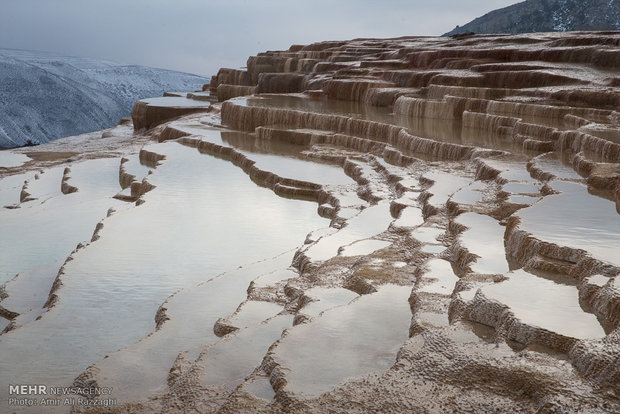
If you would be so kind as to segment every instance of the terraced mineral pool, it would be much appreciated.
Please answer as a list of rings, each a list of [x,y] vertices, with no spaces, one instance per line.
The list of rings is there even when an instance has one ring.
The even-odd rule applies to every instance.
[[[309,323],[294,326],[275,348],[275,361],[284,369],[286,382],[285,390],[305,397],[316,396],[328,391],[347,380],[388,368],[395,360],[397,351],[407,339],[411,316],[408,300],[412,287],[390,285],[379,286],[377,293],[362,296],[347,305],[329,310]]]
[[[268,377],[261,377],[263,376],[254,378],[243,385],[243,389],[255,396],[262,399],[269,401],[273,399],[275,395],[275,392],[272,387]]]
[[[436,255],[441,253],[446,249],[445,246],[436,244],[425,244],[420,250],[421,252]]]
[[[349,257],[356,256],[369,255],[377,251],[385,248],[391,245],[392,242],[380,240],[369,239],[367,240],[362,240],[343,247],[339,254],[340,256]]]
[[[353,179],[345,174],[343,169],[339,166],[325,164],[289,157],[285,157],[269,154],[263,154],[246,151],[240,151],[250,159],[254,161],[257,168],[270,171],[281,177],[294,179],[318,184],[331,185],[355,185]]]
[[[536,195],[540,194],[540,188],[543,186],[540,184],[527,183],[515,182],[509,182],[511,183],[504,184],[502,188],[506,192],[512,194],[517,194]]]
[[[540,197],[525,195],[510,195],[506,201],[509,203],[516,204],[531,205],[535,203],[542,198]]]
[[[486,285],[481,288],[483,294],[487,297],[507,305],[517,318],[526,324],[542,328],[563,335],[579,339],[595,339],[605,337],[605,332],[594,315],[583,311],[579,304],[578,290],[576,286],[560,284],[554,281],[533,275],[522,270],[518,270],[507,274],[508,280],[493,284]]]
[[[394,123],[407,129],[411,135],[432,139],[437,141],[504,151],[508,150],[514,153],[531,153],[528,151],[524,151],[522,146],[508,137],[497,134],[494,130],[487,130],[478,128],[464,127],[461,120],[449,120],[443,119],[410,117],[408,116],[396,114]]]
[[[523,145],[514,141],[511,136],[507,136],[497,133],[495,129],[491,128],[488,129],[463,126],[460,136],[460,140],[455,143],[483,148],[505,151],[509,151],[512,153],[534,155],[538,155],[539,152],[524,150]]]
[[[469,265],[473,272],[483,274],[502,274],[509,271],[509,266],[506,257],[504,245],[504,236],[505,228],[499,224],[499,222],[491,217],[475,213],[464,213],[457,217],[454,221],[468,228],[459,236],[461,245],[471,252],[479,257]]]
[[[213,385],[219,386],[223,384],[235,386],[242,382],[261,362],[263,357],[274,342],[280,338],[284,329],[291,327],[293,322],[293,316],[289,314],[274,317],[261,324],[246,328],[228,337],[222,339],[205,351],[197,363],[200,367],[204,367],[204,373],[201,378],[201,383],[206,386]]]
[[[151,168],[141,163],[137,154],[133,154],[124,158],[129,159],[122,164],[125,172],[126,173],[134,176],[134,181],[140,182],[143,178],[147,176]]]
[[[296,158],[305,158],[302,153],[307,147],[294,144],[281,140],[260,140],[253,134],[237,131],[223,131],[221,135],[222,139],[226,146],[233,147],[241,152],[255,153]]]
[[[55,167],[37,172],[32,179],[28,180],[27,191],[30,195],[30,197],[38,200],[38,204],[44,202],[51,197],[60,196],[62,195],[61,190],[61,184],[63,175],[64,167]]]
[[[7,168],[16,167],[21,165],[31,160],[32,159],[23,154],[17,153],[11,151],[5,150],[0,150],[0,168]]]
[[[0,305],[9,310],[20,314],[15,320],[16,324],[20,325],[33,320],[43,312],[43,307],[48,298],[49,292],[61,266],[63,261],[58,260],[21,273],[16,277],[5,284],[4,289],[8,297],[0,301]]]
[[[482,162],[486,165],[500,171],[499,177],[507,181],[512,181],[531,182],[536,181],[531,176],[527,169],[527,161],[516,161],[498,160],[484,159]]]
[[[410,228],[419,226],[423,224],[424,222],[422,211],[419,207],[412,206],[408,206],[403,209],[400,214],[398,218],[393,223],[393,227],[403,227]]]
[[[337,255],[339,248],[360,240],[369,238],[387,230],[393,219],[390,213],[389,203],[385,202],[381,202],[376,205],[367,208],[363,210],[357,215],[347,221],[347,225],[334,234],[322,238],[315,244],[305,250],[305,255],[313,261],[323,261]]]
[[[533,160],[533,166],[545,172],[553,174],[557,179],[566,180],[581,180],[584,178],[577,174],[571,165],[569,160],[564,160],[556,152],[542,157],[538,157]]]
[[[203,347],[220,341],[212,329],[218,319],[232,314],[246,298],[246,289],[252,280],[268,275],[281,273],[291,263],[293,256],[292,251],[273,258],[244,266],[176,293],[165,302],[166,314],[168,318],[159,329],[140,341],[111,354],[95,364],[97,381],[102,386],[112,387],[116,390],[115,397],[125,401],[145,398],[155,392],[166,384],[170,369],[179,353],[184,352],[194,361]],[[266,304],[259,309],[261,315],[249,315],[252,320],[238,322],[234,324],[252,326],[270,318],[282,310],[281,306],[272,303],[260,302]]]
[[[278,283],[286,280],[292,278],[300,276],[297,272],[292,269],[282,269],[265,274],[254,280],[254,284],[259,287],[272,286]]]
[[[25,181],[29,180],[34,177],[34,172],[27,172],[29,173],[18,174],[5,177],[0,179],[0,215],[3,211],[5,206],[14,206],[20,202],[20,194]]]
[[[78,243],[90,240],[97,223],[105,217],[110,208],[120,209],[126,207],[122,202],[110,198],[120,190],[118,179],[118,171],[120,159],[91,160],[72,165],[70,184],[78,188],[77,192],[50,198],[43,204],[39,203],[23,208],[0,211],[0,232],[3,236],[0,240],[0,283],[7,281],[17,274],[57,260],[64,260]]]
[[[439,208],[443,206],[451,196],[462,188],[468,186],[473,180],[444,172],[434,171],[423,175],[423,177],[434,182],[426,191],[432,195],[427,202],[431,205]]]
[[[522,150],[522,145],[515,143],[512,139],[500,136],[492,131],[470,128],[463,128],[460,121],[447,122],[442,119],[425,119],[421,122],[410,117],[392,113],[390,107],[383,107],[367,105],[354,101],[327,99],[328,98],[311,99],[306,96],[298,94],[284,94],[274,95],[265,94],[258,97],[231,99],[236,105],[282,108],[316,113],[333,114],[402,126],[415,135],[440,141],[504,150],[508,149],[518,153],[527,152]],[[373,137],[378,141],[386,141],[381,137]]]
[[[423,274],[422,285],[417,290],[421,292],[432,293],[447,295],[451,295],[454,289],[456,282],[460,279],[454,274],[451,263],[442,259],[433,259],[426,262],[427,271]]]
[[[98,241],[78,252],[67,266],[57,305],[39,320],[3,336],[0,344],[1,362],[0,391],[8,390],[6,381],[29,383],[33,381],[60,385],[70,383],[74,377],[94,361],[149,334],[154,328],[153,318],[160,304],[178,289],[192,286],[240,263],[247,263],[274,256],[295,247],[309,231],[325,226],[326,221],[317,215],[314,203],[279,198],[269,190],[256,186],[240,169],[225,161],[202,155],[194,149],[174,143],[151,145],[149,150],[164,154],[167,158],[149,179],[157,187],[145,196],[146,204],[119,212],[106,219]],[[76,208],[91,213],[96,209],[84,202],[69,213],[62,208],[50,208],[34,233],[45,246],[36,248],[37,254],[55,252],[56,256],[69,253],[55,249],[65,237],[67,222],[76,220]],[[110,197],[118,191],[119,159],[113,159],[114,173],[109,172],[115,183],[113,190],[102,183],[101,169],[95,165],[72,168],[70,183],[86,189],[60,199],[68,200],[81,194],[109,192]],[[12,219],[0,223],[3,227],[18,226],[9,234],[20,234],[20,245],[3,241],[2,256],[12,252],[32,252],[33,243]],[[105,210],[86,221],[89,236],[113,200],[105,199]],[[31,228],[37,217],[32,214],[25,218]],[[248,283],[239,285],[239,290],[244,296]],[[10,275],[16,271],[3,269],[3,274]],[[7,361],[23,361],[17,365]],[[59,214],[71,217],[51,217]],[[47,338],[44,344],[37,338]],[[28,257],[29,266],[34,258]]]
[[[218,129],[201,123],[199,119],[195,121],[179,121],[168,123],[169,127],[182,131],[189,134],[204,137],[208,141],[213,142],[219,145],[227,146],[222,140],[222,131]]]
[[[411,231],[411,236],[417,240],[423,243],[437,243],[438,237],[445,233],[445,229],[434,227],[421,226]]]
[[[301,308],[300,313],[312,317],[316,317],[326,310],[345,305],[360,296],[352,291],[347,289],[338,287],[336,288],[315,287],[304,292],[304,295],[314,300]]]
[[[484,196],[483,191],[486,186],[485,182],[479,181],[475,181],[467,186],[463,187],[455,193],[450,197],[450,201],[459,204],[467,205],[471,205],[476,203],[480,201]]]
[[[553,189],[562,193],[547,196],[529,208],[520,210],[516,214],[521,220],[519,228],[531,233],[538,239],[559,245],[588,251],[594,257],[616,265],[620,265],[620,217],[613,202],[589,194],[585,184],[557,180],[551,182]]]
[[[248,301],[243,303],[233,316],[228,320],[232,325],[239,328],[243,328],[254,325],[271,318],[283,311],[283,306],[273,302],[257,301]]]
[[[160,107],[206,107],[211,106],[209,102],[190,99],[183,97],[155,97],[141,100],[141,102],[146,102],[149,106]]]

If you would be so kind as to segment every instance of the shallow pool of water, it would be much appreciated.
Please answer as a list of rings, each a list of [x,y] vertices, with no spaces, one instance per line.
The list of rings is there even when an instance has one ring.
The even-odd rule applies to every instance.
[[[462,188],[455,193],[450,199],[453,202],[460,204],[470,205],[479,202],[484,196],[482,191],[486,186],[485,182],[479,181],[475,181],[472,183]]]
[[[542,185],[540,184],[527,183],[515,182],[511,182],[506,184],[502,187],[505,192],[512,194],[522,194],[535,195],[540,194],[540,189]]]
[[[291,262],[293,255],[292,251],[273,258],[239,267],[197,285],[180,291],[168,299],[164,305],[168,318],[159,329],[140,341],[111,354],[96,363],[98,383],[102,386],[109,386],[115,389],[115,399],[126,400],[145,398],[165,386],[170,369],[178,355],[183,352],[191,363],[197,359],[202,349],[221,340],[215,334],[213,328],[218,319],[232,314],[247,297],[247,288],[251,281],[266,275],[282,272]],[[265,314],[243,324],[251,326],[262,321],[256,320],[269,317]],[[272,304],[270,312],[275,312],[275,304]]]
[[[244,329],[230,337],[226,337],[207,349],[197,363],[204,369],[201,379],[201,383],[206,386],[213,385],[221,386],[222,385],[235,386],[239,384],[257,367],[261,364],[262,360],[268,349],[275,341],[279,339],[284,329],[292,326],[294,316],[290,315],[279,315],[261,324]]]
[[[0,168],[9,168],[19,166],[31,160],[28,156],[20,153],[16,153],[8,150],[0,150]]]
[[[456,175],[438,171],[433,171],[423,175],[424,178],[434,181],[430,188],[426,190],[433,195],[427,200],[428,204],[438,208],[443,207],[450,197],[460,189],[469,185],[473,181],[470,179],[462,177]]]
[[[190,99],[183,97],[155,97],[141,100],[141,102],[146,102],[149,106],[166,107],[206,107],[210,106],[210,102]]]
[[[64,169],[64,167],[54,167],[37,172],[34,177],[28,180],[27,191],[30,195],[31,198],[37,199],[37,203],[45,202],[49,198],[62,195],[61,186]],[[25,205],[21,207],[28,207]]]
[[[337,255],[339,248],[348,244],[374,236],[387,230],[393,219],[390,213],[389,203],[384,201],[363,210],[357,215],[347,221],[347,225],[336,233],[332,235],[321,238],[318,242],[310,246],[304,253],[313,261],[323,261]]]
[[[545,172],[553,174],[558,179],[567,180],[581,180],[583,179],[572,167],[569,161],[564,159],[560,155],[553,153],[543,157],[539,157],[534,160],[534,166]]]
[[[250,159],[255,161],[255,166],[262,170],[271,172],[281,177],[311,182],[312,183],[328,185],[356,185],[352,178],[345,174],[343,169],[337,166],[289,157],[284,157],[271,154],[264,154],[246,151],[240,151]]]
[[[424,223],[424,220],[421,208],[412,206],[408,206],[403,209],[400,214],[398,218],[393,222],[393,226],[398,227],[408,227],[408,228],[420,226]]]
[[[344,247],[340,252],[340,256],[349,257],[356,256],[369,255],[377,251],[387,247],[391,245],[392,243],[388,241],[369,239],[367,240],[361,240]]]
[[[260,376],[249,381],[243,385],[244,390],[257,397],[269,401],[273,399],[275,395],[275,393],[268,377]]]
[[[72,165],[69,183],[77,187],[77,192],[65,195],[57,193],[43,203],[39,202],[24,203],[24,207],[17,209],[4,209],[0,211],[0,250],[0,283],[7,281],[17,274],[57,260],[64,260],[79,243],[89,241],[97,223],[105,217],[110,208],[120,209],[125,207],[122,202],[110,198],[120,190],[118,179],[118,170],[120,159],[91,160]],[[49,192],[54,193],[54,180],[41,179],[43,184],[50,184]],[[56,174],[52,171],[50,177],[55,178]]]
[[[257,324],[275,316],[283,310],[283,306],[276,303],[261,301],[247,301],[241,305],[241,306],[229,320],[232,325],[239,328],[243,328]]]
[[[583,311],[579,304],[578,287],[556,283],[552,280],[536,276],[522,270],[518,270],[507,274],[508,280],[498,283],[486,285],[481,288],[483,294],[508,306],[511,310],[522,322],[567,336],[579,339],[595,339],[605,337],[605,332],[594,315]]]
[[[17,205],[20,201],[20,194],[25,181],[29,180],[34,177],[34,172],[27,172],[29,173],[18,174],[5,177],[0,179],[0,215],[4,211],[3,207]]]
[[[417,290],[421,292],[432,293],[447,295],[451,295],[454,289],[455,284],[459,279],[454,273],[450,262],[442,259],[431,259],[426,264],[426,270],[421,281],[420,286]]]
[[[437,243],[437,238],[441,235],[445,233],[445,229],[434,227],[421,226],[415,229],[411,232],[411,236],[417,240],[423,243]]]
[[[463,213],[454,220],[468,228],[459,236],[461,245],[471,252],[479,257],[469,265],[473,272],[483,274],[501,274],[508,272],[509,268],[504,247],[504,236],[505,228],[499,224],[499,222],[491,217],[476,213]]]
[[[348,305],[324,312],[321,317],[307,324],[299,325],[290,330],[287,336],[280,342],[275,351],[276,360],[286,369],[286,390],[307,397],[320,395],[346,380],[358,377],[369,373],[388,369],[395,360],[397,351],[407,339],[411,316],[408,300],[411,291],[411,287],[385,285],[378,288],[376,293],[362,296]]]
[[[556,180],[551,183],[553,188],[562,193],[547,196],[529,208],[520,210],[516,214],[521,220],[519,227],[528,232],[533,234],[535,238],[563,246],[586,250],[594,257],[611,263],[615,265],[620,265],[620,217],[613,202],[589,194],[586,186],[580,183]]]
[[[146,203],[138,207],[121,211],[106,219],[98,241],[78,253],[66,268],[58,304],[40,320],[7,335],[0,342],[0,352],[7,357],[0,360],[0,368],[3,373],[0,388],[5,391],[5,381],[67,383],[94,361],[145,336],[153,330],[155,313],[162,302],[178,289],[194,285],[240,263],[246,263],[274,256],[298,245],[309,231],[325,226],[326,220],[317,216],[315,203],[278,198],[269,190],[257,186],[238,168],[228,162],[203,155],[194,149],[174,143],[152,145],[149,149],[167,156],[149,180],[157,187],[145,196]],[[10,243],[1,250],[3,255],[14,251],[38,257],[41,251],[50,256],[65,230],[67,220],[76,221],[76,213],[56,208],[47,211],[34,235],[39,236],[46,247],[31,250],[32,242]],[[71,183],[81,189],[74,196],[110,191],[95,169],[82,172],[80,168],[72,168]],[[114,176],[116,187],[111,195],[118,191],[118,162],[116,158]],[[90,235],[98,219],[105,217],[105,211],[88,224]],[[49,216],[62,213],[68,216],[64,221]],[[20,227],[12,220],[0,225]],[[93,208],[84,203],[79,206],[90,212]],[[246,284],[238,289],[245,296]],[[18,367],[9,361],[23,361]],[[27,220],[32,223],[35,217],[29,216]],[[50,225],[58,226],[58,230],[50,229]],[[43,345],[39,338],[48,338]]]
[[[350,290],[338,287],[334,288],[318,287],[314,287],[304,292],[304,295],[314,300],[306,305],[300,310],[300,313],[313,317],[319,316],[322,312],[335,307],[346,305],[359,296],[359,295]]]

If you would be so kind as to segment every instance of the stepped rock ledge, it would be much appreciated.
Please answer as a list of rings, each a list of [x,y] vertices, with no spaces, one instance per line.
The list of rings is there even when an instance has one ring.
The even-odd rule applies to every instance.
[[[43,301],[20,306],[18,289],[32,277],[24,270],[0,288],[1,355],[21,355],[17,343],[49,325],[73,322],[62,314],[71,307],[84,265],[124,233],[116,228],[126,214],[148,214],[158,227],[157,203],[175,188],[184,195],[169,201],[184,210],[201,187],[184,186],[183,179],[165,181],[171,165],[184,166],[183,157],[216,158],[273,196],[313,203],[329,225],[301,237],[295,250],[166,291],[167,299],[152,309],[138,339],[100,343],[69,357],[63,379],[78,388],[112,387],[116,401],[106,408],[73,406],[73,412],[210,412],[236,413],[425,412],[620,413],[620,32],[573,32],[328,41],[250,56],[244,69],[222,68],[201,91],[177,92],[136,103],[131,118],[98,136],[88,135],[12,151],[29,157],[0,169],[0,184],[15,192],[15,201],[0,213],[19,212],[45,201],[38,182],[52,177],[62,201],[89,195],[79,163],[101,159],[118,167],[119,190],[107,215],[92,220],[93,238],[54,262]],[[161,260],[150,251],[136,251],[131,260]],[[132,283],[148,285],[150,279],[131,275]],[[251,204],[230,209],[256,214]],[[175,241],[184,236],[172,232],[163,236]]]

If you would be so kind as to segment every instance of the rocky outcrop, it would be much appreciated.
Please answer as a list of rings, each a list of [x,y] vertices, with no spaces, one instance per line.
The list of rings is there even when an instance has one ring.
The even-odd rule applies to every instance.
[[[132,110],[131,115],[135,129],[148,129],[178,117],[189,114],[208,111],[209,106],[208,102],[193,100],[180,97],[166,97],[137,101]]]
[[[444,36],[456,36],[471,33],[519,33],[561,31],[616,30],[620,30],[620,5],[617,0],[588,0],[584,1],[568,0],[528,0],[504,8],[492,11],[462,26],[458,26]],[[586,45],[590,43],[586,41],[573,42],[561,40],[560,44],[567,46]]]

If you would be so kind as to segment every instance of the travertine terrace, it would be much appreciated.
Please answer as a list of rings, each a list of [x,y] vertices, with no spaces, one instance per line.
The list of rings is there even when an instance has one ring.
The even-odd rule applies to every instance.
[[[324,42],[250,56],[245,69],[222,69],[199,93],[171,93],[154,104],[138,103],[133,114],[135,130],[127,119],[114,129],[1,155],[2,234],[12,231],[14,242],[0,245],[0,254],[11,258],[0,294],[0,392],[4,411],[8,411],[6,389],[13,382],[112,388],[112,395],[94,398],[109,408],[74,406],[73,411],[137,412],[620,412],[620,32],[578,32],[436,38],[418,37]],[[18,260],[31,232],[53,232],[34,246],[46,252],[36,264]],[[9,224],[19,220],[35,224],[24,233]],[[80,205],[79,212],[67,217],[55,211]],[[119,182],[99,182],[109,169]],[[245,229],[236,238],[228,234],[238,227]],[[61,221],[58,229],[45,220]]]

